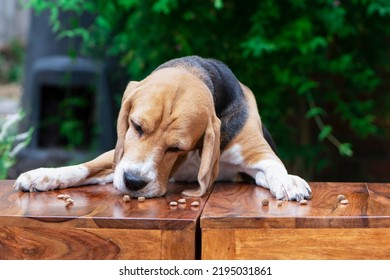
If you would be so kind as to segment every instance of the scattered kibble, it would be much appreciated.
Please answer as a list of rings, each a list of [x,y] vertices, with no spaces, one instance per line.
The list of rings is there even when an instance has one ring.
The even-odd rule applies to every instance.
[[[56,197],[59,199],[63,199],[65,200],[71,197],[69,196],[71,195],[66,194],[60,194]]]
[[[71,200],[71,196],[67,194],[60,194],[56,196],[58,197],[56,198],[64,200],[65,202],[66,207],[68,207],[74,204],[74,202],[72,198]]]
[[[171,201],[173,202],[170,202],[170,206],[176,206],[179,204],[175,201]]]
[[[69,198],[68,197],[65,201],[68,203],[74,203],[73,199]]]
[[[345,195],[341,194],[337,196],[337,200],[340,202],[346,199]]]
[[[74,204],[74,203],[73,199],[69,198],[67,198],[66,200],[65,198],[66,207],[68,207]]]
[[[303,199],[298,202],[302,205],[307,205],[308,203],[308,201],[304,199]]]
[[[344,199],[339,202],[342,204],[349,204],[349,201],[346,199]]]
[[[261,202],[262,206],[268,206],[269,204],[269,200],[267,199],[263,199]]]
[[[178,201],[179,204],[185,204],[186,203],[186,199],[184,198],[180,199]]]
[[[277,202],[277,206],[280,207],[282,206],[283,202],[282,200],[278,200]]]
[[[201,204],[197,201],[193,201],[191,204],[191,206],[196,207],[197,207]]]
[[[138,201],[140,202],[144,202],[145,201],[145,197],[140,196],[139,198],[138,196]]]
[[[129,195],[124,195],[122,199],[124,203],[125,202],[129,202],[131,199]]]

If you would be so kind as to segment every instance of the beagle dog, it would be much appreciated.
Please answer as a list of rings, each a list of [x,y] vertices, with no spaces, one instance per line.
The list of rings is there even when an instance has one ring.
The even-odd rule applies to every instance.
[[[251,90],[240,82],[226,65],[214,59],[206,59],[196,56],[191,56],[172,60],[161,65],[141,82],[132,81],[128,84],[123,96],[117,123],[117,143],[115,149],[107,152],[88,162],[76,165],[56,168],[40,168],[21,174],[14,184],[15,190],[26,191],[45,191],[83,185],[112,183],[117,190],[135,197],[142,196],[147,197],[164,196],[169,181],[199,182],[198,188],[182,191],[185,196],[202,196],[216,180],[237,181],[242,178],[241,174],[248,174],[257,185],[267,188],[278,199],[299,201],[304,198],[310,198],[311,190],[306,181],[297,176],[290,175],[272,147],[271,139],[261,123],[255,98]]]

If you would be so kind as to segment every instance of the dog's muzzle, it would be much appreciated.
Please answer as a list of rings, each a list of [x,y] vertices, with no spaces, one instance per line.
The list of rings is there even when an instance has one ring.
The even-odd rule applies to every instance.
[[[132,191],[136,191],[140,190],[145,187],[148,183],[147,181],[146,181],[142,178],[130,172],[124,172],[124,180],[126,188]]]

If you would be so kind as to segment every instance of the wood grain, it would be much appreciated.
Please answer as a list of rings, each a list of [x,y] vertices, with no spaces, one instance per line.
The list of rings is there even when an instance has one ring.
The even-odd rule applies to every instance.
[[[313,194],[312,200],[306,205],[284,201],[281,207],[277,206],[276,201],[267,190],[252,185],[240,184],[224,184],[216,185],[204,209],[201,219],[202,243],[202,259],[390,259],[390,184],[348,183],[311,183]],[[337,199],[338,194],[344,194],[350,202],[346,205],[340,204]],[[268,207],[261,206],[261,200],[267,197],[270,202]]]
[[[133,199],[127,204],[122,201],[123,196],[114,189],[112,185],[96,186],[88,186],[48,192],[32,193],[17,192],[12,189],[13,181],[0,181],[0,259],[195,259],[195,242],[200,215],[209,194],[201,198],[187,198],[187,204],[176,207],[170,207],[169,202],[181,198],[180,192],[184,189],[198,186],[185,184],[171,184],[170,189],[166,196],[147,200],[143,202]],[[69,194],[75,202],[72,206],[66,207],[64,201],[57,198],[57,194]],[[195,200],[200,202],[200,207],[191,207],[190,203]]]
[[[324,228],[316,229],[312,228],[288,229],[241,229],[202,229],[202,259],[208,260],[213,259],[233,259],[252,260],[256,259],[273,260],[318,260],[322,259],[327,260],[386,260],[390,259],[390,231],[386,228]],[[217,240],[221,240],[222,236],[227,241],[223,244]]]
[[[201,223],[201,228],[329,228],[390,227],[390,184],[346,183],[311,183],[313,197],[306,206],[295,202],[284,201],[282,206],[278,207],[275,200],[268,190],[251,185],[243,184],[230,184],[226,183],[216,185],[202,214]],[[336,198],[340,194],[344,194],[349,201],[349,205],[341,205]],[[262,207],[261,200],[265,198],[270,199],[269,207]]]
[[[34,226],[41,225],[58,227],[63,226],[98,228],[156,229],[173,230],[194,229],[207,198],[208,194],[201,198],[187,198],[187,203],[178,207],[170,207],[169,203],[182,197],[180,193],[187,188],[196,187],[196,184],[170,184],[170,190],[165,197],[147,199],[143,202],[138,202],[136,198],[127,203],[122,202],[123,195],[116,191],[111,184],[98,186],[87,186],[56,191],[27,193],[23,192],[16,192],[12,189],[13,181],[0,181],[0,225],[15,225]],[[66,208],[64,201],[57,198],[57,194],[69,194],[74,201],[74,205]],[[200,207],[191,207],[190,203],[196,200],[200,202]]]
[[[17,227],[0,227],[0,259],[89,259],[87,260],[99,259],[194,259],[195,255],[194,242],[194,235],[189,232],[181,231],[145,230],[119,229],[95,229],[63,228]],[[176,242],[181,242],[182,246],[178,247]]]

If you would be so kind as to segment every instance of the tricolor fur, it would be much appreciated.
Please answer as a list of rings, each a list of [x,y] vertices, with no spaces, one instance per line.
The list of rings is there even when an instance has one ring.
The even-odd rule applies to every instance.
[[[241,180],[241,174],[249,175],[257,185],[267,188],[279,199],[298,200],[310,197],[311,190],[308,184],[298,176],[290,175],[276,154],[272,139],[262,124],[254,96],[250,89],[240,83],[230,69],[218,60],[190,56],[169,61],[163,64],[142,81],[129,83],[124,94],[117,124],[117,132],[118,140],[115,149],[108,152],[89,162],[73,166],[50,169],[42,168],[23,173],[16,181],[14,189],[26,191],[45,191],[60,188],[90,184],[102,184],[113,182],[114,187],[120,191],[131,195],[148,197],[161,196],[166,193],[168,180],[185,181],[198,181],[200,188],[183,191],[184,196],[202,196],[216,180],[225,180],[234,181]]]

